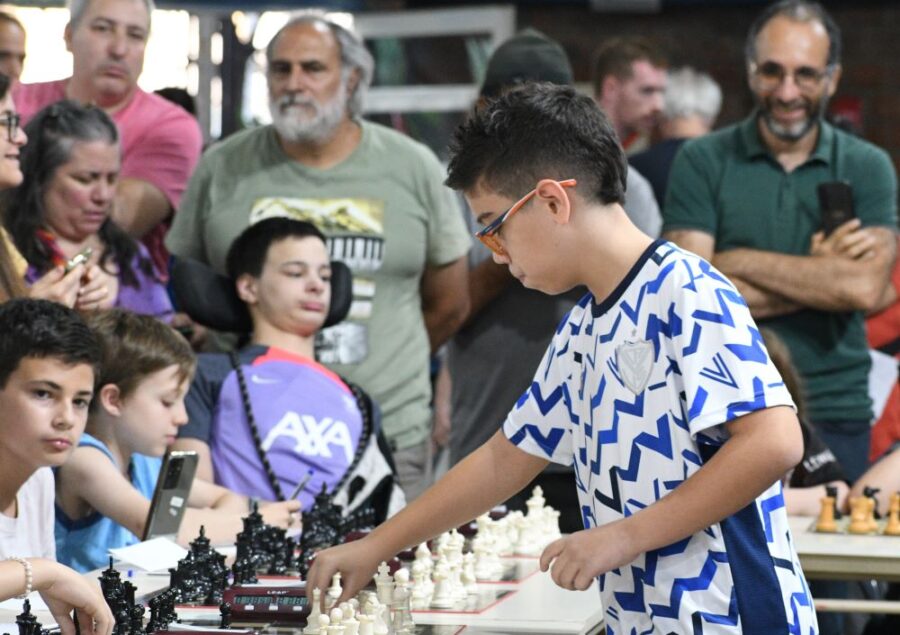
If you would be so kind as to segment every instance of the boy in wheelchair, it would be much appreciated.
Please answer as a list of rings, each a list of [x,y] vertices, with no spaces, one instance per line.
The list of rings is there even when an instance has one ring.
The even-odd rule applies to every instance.
[[[303,510],[309,509],[317,493],[327,491],[346,514],[371,505],[377,523],[399,510],[404,503],[402,491],[396,486],[390,452],[380,432],[378,408],[366,394],[314,360],[315,334],[346,317],[352,298],[351,271],[341,262],[330,262],[323,234],[310,223],[284,218],[269,218],[248,227],[233,243],[227,257],[228,280],[195,261],[177,261],[172,274],[175,294],[182,308],[198,322],[214,328],[249,335],[248,343],[234,354],[200,354],[196,375],[185,401],[190,422],[181,428],[175,448],[199,452],[198,476],[249,496],[279,501],[298,496]]]

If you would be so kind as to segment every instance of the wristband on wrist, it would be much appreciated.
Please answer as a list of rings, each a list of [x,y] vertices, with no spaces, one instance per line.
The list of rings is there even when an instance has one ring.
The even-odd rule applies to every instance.
[[[5,560],[19,562],[24,567],[25,573],[25,589],[23,594],[16,596],[16,599],[25,599],[33,590],[33,573],[32,564],[27,559],[20,557],[9,557]]]

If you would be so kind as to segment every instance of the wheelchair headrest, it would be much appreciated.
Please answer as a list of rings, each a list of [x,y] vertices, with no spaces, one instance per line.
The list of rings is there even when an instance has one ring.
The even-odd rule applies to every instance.
[[[218,331],[238,333],[248,333],[252,331],[252,322],[248,308],[238,295],[233,281],[228,277],[218,273],[206,264],[187,258],[174,258],[170,269],[171,287],[177,309],[184,312],[195,322]],[[324,326],[331,326],[340,322],[347,316],[352,302],[352,274],[348,266],[340,261],[331,261],[331,302]]]

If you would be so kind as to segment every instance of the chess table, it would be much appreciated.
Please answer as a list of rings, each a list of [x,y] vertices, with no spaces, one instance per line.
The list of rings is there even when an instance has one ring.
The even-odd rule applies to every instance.
[[[806,579],[845,580],[876,580],[900,582],[900,537],[876,535],[832,534],[814,532],[812,528],[817,518],[809,516],[790,516],[789,520],[794,542]],[[817,610],[849,612],[900,613],[900,602],[814,598]]]
[[[603,613],[596,582],[585,592],[566,591],[557,586],[548,574],[537,570],[518,581],[479,583],[479,588],[500,591],[510,591],[490,606],[479,611],[467,612],[433,610],[412,612],[413,618],[418,625],[436,627],[433,632],[442,634],[450,631],[464,635],[495,635],[517,633],[539,633],[549,635],[594,635],[603,631],[602,622]],[[146,605],[146,596],[164,588],[169,582],[168,572],[164,575],[139,572],[128,578],[123,570],[123,577],[137,586],[136,599]],[[182,619],[210,613],[208,617],[217,623],[218,609],[213,607],[196,609],[177,607]],[[18,611],[0,610],[0,623],[12,623]],[[49,612],[34,611],[39,621],[46,625],[53,622]],[[92,580],[97,581],[101,573],[99,569],[84,575]],[[292,629],[279,628],[278,633],[298,632]]]

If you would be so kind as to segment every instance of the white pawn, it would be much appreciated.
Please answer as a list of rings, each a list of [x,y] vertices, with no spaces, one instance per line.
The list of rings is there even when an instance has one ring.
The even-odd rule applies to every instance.
[[[385,619],[385,611],[388,607],[379,603],[377,600],[371,600],[367,604],[367,611],[373,618],[373,631],[374,635],[387,635],[390,631],[387,621]]]
[[[360,628],[360,622],[355,618],[356,611],[353,605],[349,602],[341,603],[341,608],[343,615],[342,625],[344,628],[344,635],[357,635]]]
[[[411,608],[418,610],[428,608],[431,598],[434,586],[429,573],[424,564],[418,561],[414,561],[412,565],[412,575],[413,579],[410,600]]]
[[[415,553],[415,562],[420,562],[427,567],[427,572],[430,573],[433,568],[434,564],[432,557],[431,551],[428,547],[426,542],[421,542]]]
[[[328,614],[320,614],[318,618],[319,629],[318,631],[320,635],[327,635],[327,631],[330,624],[330,620]]]
[[[370,615],[363,613],[359,613],[359,628],[358,635],[374,635],[374,627],[373,620],[374,618]]]
[[[330,611],[329,618],[330,625],[327,627],[326,635],[345,635],[342,623],[343,619],[343,613],[340,608],[336,607]]]
[[[394,576],[395,583],[393,608],[394,610],[392,621],[395,631],[399,632],[411,628],[414,624],[411,614],[411,603],[409,583],[409,570],[400,568]]]
[[[447,563],[440,560],[436,566],[433,574],[434,584],[434,593],[431,602],[431,607],[445,609],[452,608],[454,604],[454,600],[449,578],[450,572]]]
[[[303,631],[303,635],[319,635],[320,632],[318,619],[321,614],[320,608],[321,594],[321,590],[318,588],[314,588],[313,591],[312,606],[311,611],[307,619],[307,625]]]
[[[331,585],[327,591],[325,607],[328,610],[335,606],[343,591],[341,584],[341,572],[336,572],[333,576]]]
[[[461,577],[462,582],[466,591],[467,595],[477,594],[478,590],[475,572],[475,555],[472,553],[466,553],[463,558],[463,565]]]

